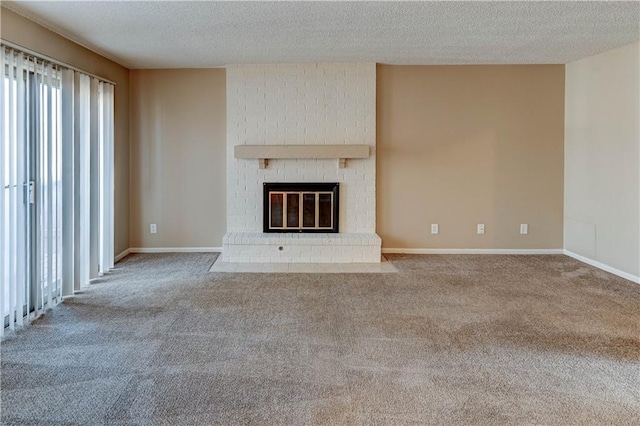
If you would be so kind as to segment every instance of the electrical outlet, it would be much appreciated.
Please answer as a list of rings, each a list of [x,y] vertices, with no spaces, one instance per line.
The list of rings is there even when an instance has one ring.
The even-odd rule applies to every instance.
[[[477,234],[481,235],[485,233],[485,228],[484,224],[477,224]]]
[[[520,234],[524,235],[528,234],[528,224],[520,224]]]
[[[437,224],[431,224],[431,234],[435,234],[434,235],[439,233],[439,225]]]
[[[157,232],[157,225],[155,224],[150,224],[150,233],[152,234],[156,234]]]

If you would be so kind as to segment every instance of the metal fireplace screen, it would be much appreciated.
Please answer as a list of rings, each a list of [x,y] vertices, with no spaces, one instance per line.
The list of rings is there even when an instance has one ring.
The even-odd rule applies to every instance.
[[[339,183],[264,183],[263,202],[263,232],[290,232],[313,233],[338,233],[338,228]]]

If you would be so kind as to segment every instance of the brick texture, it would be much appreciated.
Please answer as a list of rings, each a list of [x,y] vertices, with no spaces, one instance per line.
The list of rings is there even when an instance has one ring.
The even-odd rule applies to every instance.
[[[227,75],[227,231],[262,232],[262,182],[340,182],[340,233],[375,233],[376,217],[375,189],[376,93],[376,68],[374,63],[361,64],[289,64],[228,66]],[[233,147],[242,144],[366,144],[371,146],[371,158],[348,161],[346,169],[339,169],[336,160],[272,160],[266,169],[259,169],[257,160],[233,159]]]

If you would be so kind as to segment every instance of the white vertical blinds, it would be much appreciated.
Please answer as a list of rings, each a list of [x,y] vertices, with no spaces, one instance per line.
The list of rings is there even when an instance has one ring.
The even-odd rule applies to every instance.
[[[22,189],[17,191],[16,209],[18,213],[16,215],[16,228],[18,233],[24,232],[26,235],[27,218],[29,205],[25,195],[29,188],[24,186],[24,182],[28,182],[26,169],[27,147],[22,143],[17,143],[16,160],[16,168],[17,172],[16,181],[17,184],[23,183]],[[26,82],[24,78],[16,78],[17,84],[17,102],[16,109],[17,123],[26,123],[26,97],[20,94],[26,94]],[[16,259],[23,259],[27,261],[27,256],[28,242],[23,238],[17,238],[17,252]],[[22,268],[18,262],[16,265],[16,281],[19,283],[27,282],[29,276],[27,268]],[[16,290],[16,294],[15,305],[19,308],[26,305],[26,300],[29,298],[25,291]],[[17,141],[26,139],[27,129],[25,126],[18,126]],[[25,59],[23,55],[18,56],[17,70],[24,70],[25,66]],[[23,319],[24,311],[18,309],[16,316],[16,321],[17,325],[23,325]],[[21,71],[16,71],[19,76]]]
[[[61,129],[62,145],[61,151],[62,175],[62,203],[61,207],[62,221],[62,253],[69,254],[63,257],[67,260],[62,262],[62,297],[73,295],[74,288],[75,260],[74,229],[75,231],[74,203],[75,199],[74,186],[75,165],[74,152],[74,125],[75,121],[74,108],[75,91],[74,78],[74,72],[65,68],[61,73],[61,89],[62,93],[61,104],[61,116],[70,118],[63,120]]]
[[[6,326],[13,329],[60,302],[62,298],[89,284],[89,280],[113,268],[113,85],[10,48],[3,45],[0,52],[0,68],[2,75],[0,86],[0,191],[0,302],[1,336]]]
[[[90,125],[89,121],[90,97],[90,78],[85,75],[79,75],[79,101],[77,106],[79,117],[77,125],[79,132],[78,150],[79,162],[78,178],[79,185],[76,191],[78,202],[78,215],[79,225],[78,246],[77,250],[78,254],[79,270],[79,274],[75,282],[75,289],[79,290],[88,284],[90,280],[90,189]]]
[[[100,147],[100,139],[99,135],[100,125],[99,121],[100,117],[99,86],[98,79],[90,78],[90,102],[89,115],[90,119],[89,148],[89,205],[89,275],[91,279],[99,277],[99,261],[100,247],[99,243],[100,221],[100,193],[99,195],[100,172],[99,167],[101,158]]]
[[[114,266],[114,232],[113,228],[114,214],[114,93],[114,86],[101,81],[100,86],[101,100],[100,104],[101,108],[100,149],[101,155],[100,195],[101,229],[99,233],[101,239],[100,274],[110,271]]]

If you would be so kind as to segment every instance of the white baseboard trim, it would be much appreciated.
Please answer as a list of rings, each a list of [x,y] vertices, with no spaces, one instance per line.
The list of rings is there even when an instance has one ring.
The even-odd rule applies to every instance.
[[[133,247],[129,249],[130,253],[199,253],[218,252],[222,252],[222,247]]]
[[[114,257],[114,263],[116,263],[131,253],[131,249],[129,248],[123,251],[119,254]]]
[[[556,254],[564,254],[564,249],[439,249],[417,248],[382,248],[382,253],[385,254],[486,254],[509,255],[533,255]]]
[[[640,284],[640,277],[620,270],[602,263],[580,255],[565,249],[564,254],[575,259],[605,271],[639,284]]]

